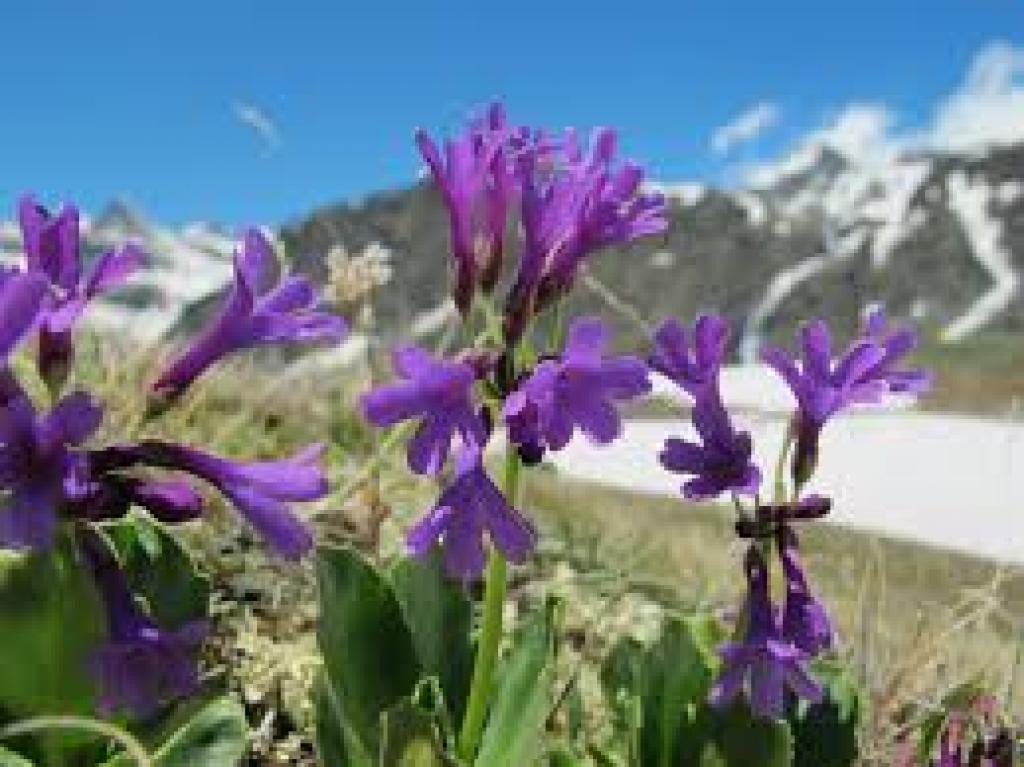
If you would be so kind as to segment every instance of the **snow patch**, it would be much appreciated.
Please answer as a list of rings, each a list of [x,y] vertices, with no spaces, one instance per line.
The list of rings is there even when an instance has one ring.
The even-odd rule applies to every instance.
[[[768,217],[766,205],[763,199],[753,192],[743,191],[732,192],[731,197],[743,210],[750,225],[754,227],[759,227],[764,226],[767,221]]]
[[[945,328],[942,333],[943,340],[952,342],[961,340],[987,324],[1008,306],[1017,292],[1019,284],[1019,276],[1013,268],[1011,254],[1003,245],[1003,233],[1001,223],[990,215],[989,209],[996,195],[992,187],[983,181],[972,181],[962,172],[956,172],[947,178],[947,190],[950,208],[958,217],[971,246],[972,256],[989,275],[993,283],[964,313]]]
[[[676,201],[685,207],[695,206],[703,199],[707,192],[707,186],[694,182],[663,183],[657,182],[650,182],[645,185],[646,191],[661,193],[666,199]]]
[[[842,235],[831,234],[826,239],[826,253],[804,259],[778,272],[769,283],[761,300],[748,315],[739,346],[740,358],[746,362],[752,362],[758,358],[763,341],[763,328],[768,319],[776,312],[788,296],[800,286],[837,262],[851,257],[863,247],[867,234],[864,230],[856,229]]]

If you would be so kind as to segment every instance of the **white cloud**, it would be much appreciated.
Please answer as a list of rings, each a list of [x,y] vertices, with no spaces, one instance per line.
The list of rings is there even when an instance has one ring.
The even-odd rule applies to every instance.
[[[975,57],[963,85],[940,104],[929,134],[929,142],[933,148],[964,151],[981,150],[988,146],[1012,143],[1024,139],[1024,48],[1016,48],[1006,42],[994,42],[983,48]]]
[[[867,165],[880,165],[890,161],[902,146],[903,141],[891,133],[896,118],[888,108],[881,104],[853,103],[844,108],[828,123],[804,136],[789,153],[780,158],[749,167],[744,175],[746,184],[756,188],[770,187],[781,179],[809,170],[817,163],[823,150],[831,149],[838,152],[855,163]]]
[[[900,127],[896,114],[887,105],[876,103],[851,103],[842,108],[825,124],[807,134],[784,156],[747,168],[743,181],[755,187],[766,187],[778,180],[813,166],[824,148],[835,149],[855,166],[879,168],[891,163],[905,151],[978,152],[990,147],[1024,141],[1024,49],[1004,42],[992,42],[980,49],[972,61],[962,84],[937,104],[930,121],[919,127]]]
[[[738,145],[752,140],[765,131],[773,127],[778,123],[780,116],[780,109],[776,104],[769,102],[760,102],[741,113],[728,123],[716,129],[711,138],[711,147],[716,154],[727,155]]]
[[[268,154],[280,148],[282,141],[276,125],[263,109],[248,103],[238,102],[233,105],[233,111],[236,117],[240,122],[253,130],[262,143],[265,150]]]

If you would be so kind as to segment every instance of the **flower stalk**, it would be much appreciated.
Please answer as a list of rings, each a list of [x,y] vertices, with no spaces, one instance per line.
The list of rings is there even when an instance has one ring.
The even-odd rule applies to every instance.
[[[477,647],[473,674],[466,712],[459,737],[458,750],[461,757],[468,762],[475,756],[485,724],[499,648],[503,633],[503,621],[504,603],[507,590],[507,562],[500,550],[492,545],[490,551],[486,573],[481,632]],[[503,487],[508,502],[514,505],[516,501],[521,463],[514,445],[508,444],[506,451]]]

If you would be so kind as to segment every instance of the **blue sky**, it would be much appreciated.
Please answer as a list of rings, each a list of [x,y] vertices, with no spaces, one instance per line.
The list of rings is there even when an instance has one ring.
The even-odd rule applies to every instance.
[[[505,99],[515,120],[549,126],[609,124],[620,128],[626,153],[647,163],[656,178],[727,181],[737,164],[775,155],[854,101],[884,103],[906,126],[926,123],[943,97],[957,88],[976,53],[992,40],[1024,44],[1024,4],[1016,0],[862,0],[851,2],[547,2],[490,3],[455,0],[433,4],[384,2],[206,2],[17,3],[5,6],[2,66],[3,139],[0,143],[0,206],[7,212],[21,190],[35,190],[47,201],[70,198],[93,210],[117,195],[126,198],[154,217],[173,222],[204,218],[232,224],[286,222],[314,206],[410,182],[420,166],[410,139],[415,125],[441,132],[455,128],[471,108],[496,96]],[[722,155],[710,147],[715,130],[761,101],[771,105],[776,123]],[[269,120],[270,140],[243,117]]]

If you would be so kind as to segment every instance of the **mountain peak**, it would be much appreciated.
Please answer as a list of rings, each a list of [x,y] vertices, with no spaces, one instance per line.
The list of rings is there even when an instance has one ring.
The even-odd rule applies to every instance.
[[[110,235],[121,239],[128,237],[148,238],[152,231],[152,226],[142,214],[127,201],[122,198],[115,198],[104,207],[99,215],[92,221],[91,232],[96,236]]]

